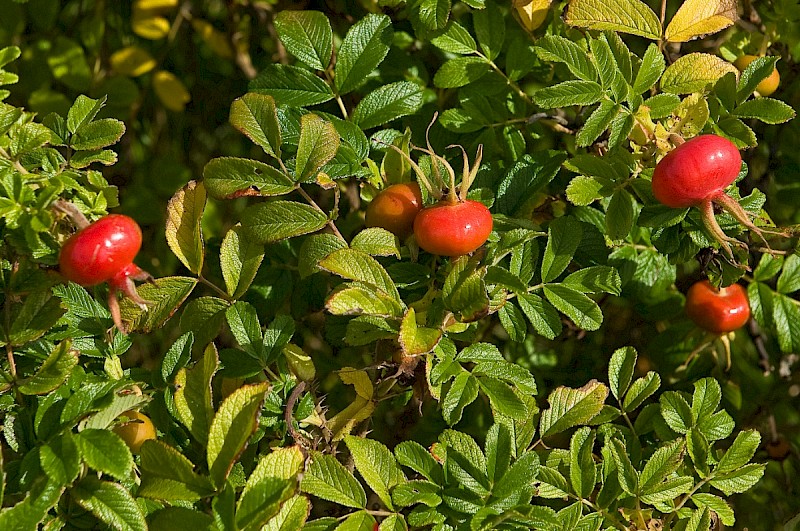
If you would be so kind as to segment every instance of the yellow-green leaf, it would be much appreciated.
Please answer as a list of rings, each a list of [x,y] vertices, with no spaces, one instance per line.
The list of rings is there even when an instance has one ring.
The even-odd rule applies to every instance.
[[[206,21],[195,17],[192,21],[192,26],[201,38],[211,49],[215,54],[223,58],[228,59],[232,58],[234,54],[232,46],[224,34],[215,28],[213,25]]]
[[[23,394],[30,395],[37,395],[49,393],[60,386],[67,378],[78,362],[78,352],[70,348],[71,344],[70,340],[65,340],[56,347],[40,367],[35,374],[19,382],[18,387],[19,391]]]
[[[403,350],[404,354],[413,356],[427,353],[433,350],[440,341],[442,334],[441,330],[417,326],[415,310],[413,308],[409,308],[401,324],[399,339],[400,344]]]
[[[220,486],[224,483],[234,463],[240,454],[245,448],[250,437],[258,426],[259,413],[267,392],[271,384],[267,381],[252,385],[246,385],[233,392],[222,404],[213,419],[208,439],[207,454],[210,478],[215,485]]]
[[[170,26],[170,22],[166,17],[141,14],[134,12],[131,24],[134,33],[142,38],[150,40],[158,40],[165,37],[169,34]]]
[[[517,13],[520,22],[527,31],[531,32],[538,28],[544,22],[553,0],[514,0],[513,5]]]
[[[169,72],[161,70],[157,72],[153,77],[153,87],[156,94],[164,106],[171,111],[179,112],[183,111],[187,103],[191,100],[191,96],[184,84],[176,76]]]
[[[650,7],[640,0],[571,0],[566,13],[566,22],[571,25],[598,30],[609,30],[638,35],[655,40],[660,38],[662,29],[661,24],[657,16]]]
[[[190,181],[173,196],[167,204],[166,238],[171,250],[192,273],[199,274],[203,266],[204,250],[201,222],[206,202],[206,193],[203,184],[195,181]]]
[[[128,330],[135,330],[148,333],[159,327],[175,313],[177,309],[188,296],[197,283],[196,279],[188,277],[164,277],[156,279],[153,283],[143,284],[138,287],[138,293],[144,300],[149,302],[147,308],[143,309],[126,297],[120,301],[121,319],[127,324]]]
[[[730,63],[715,55],[704,53],[691,53],[681,57],[666,69],[661,80],[661,91],[677,94],[686,94],[705,91],[726,73],[731,72],[738,75],[738,70]]]
[[[129,46],[113,53],[110,58],[110,62],[113,70],[121,75],[131,77],[136,77],[144,74],[156,67],[156,60],[144,49],[134,46]]]
[[[194,438],[202,444],[206,444],[212,417],[214,413],[213,409],[211,389],[211,381],[219,365],[218,355],[215,346],[212,342],[206,349],[201,359],[191,369],[183,368],[178,371],[175,378],[175,392],[173,396],[173,400],[178,419],[187,427]]]
[[[673,42],[685,42],[704,35],[715,33],[733,24],[738,20],[736,0],[685,0],[670,22],[665,33],[665,40]]]
[[[314,114],[305,114],[300,121],[300,135],[297,152],[295,172],[297,180],[306,182],[315,180],[317,171],[334,157],[340,144],[340,137],[333,124]]]

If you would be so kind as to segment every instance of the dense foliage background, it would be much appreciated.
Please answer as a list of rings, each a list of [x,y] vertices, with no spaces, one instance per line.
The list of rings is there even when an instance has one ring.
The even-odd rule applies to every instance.
[[[408,511],[411,528],[467,529],[493,528],[644,528],[699,529],[708,524],[740,529],[778,529],[800,512],[800,301],[800,263],[795,236],[769,239],[775,255],[723,215],[722,228],[752,244],[730,260],[704,232],[697,217],[655,205],[647,183],[657,159],[672,147],[665,128],[687,137],[711,131],[736,141],[746,165],[737,196],[748,210],[783,228],[800,224],[800,124],[791,118],[800,103],[800,2],[789,0],[740,1],[736,23],[708,22],[708,37],[665,43],[646,16],[627,28],[594,22],[569,24],[568,2],[543,2],[541,26],[507,2],[412,0],[298,2],[137,0],[133,2],[30,0],[0,0],[0,48],[17,46],[22,54],[0,53],[3,108],[0,118],[4,348],[17,367],[3,366],[3,507],[22,507],[0,514],[20,527],[137,529],[145,517],[153,530],[186,523],[249,530],[282,510],[269,529],[289,529],[309,509],[309,529],[405,529]],[[496,234],[474,260],[437,260],[384,232],[353,240],[364,229],[364,207],[385,184],[416,177],[391,142],[409,154],[409,142],[446,156],[460,175],[461,155],[447,146],[462,145],[472,160],[481,144],[484,160],[470,195],[493,206]],[[161,281],[139,288],[144,297],[160,302],[146,314],[122,301],[130,335],[112,332],[102,286],[87,289],[60,281],[55,267],[59,246],[74,229],[50,205],[62,196],[93,220],[113,210],[138,220],[146,241],[135,262]],[[705,337],[682,312],[687,287],[704,277],[747,286],[755,319],[723,341]],[[101,463],[98,456],[117,444],[83,432],[107,429],[124,411],[140,407],[154,419],[160,439],[131,462]],[[758,81],[776,66],[782,81],[767,105],[729,63],[744,53],[779,58],[756,62],[748,75]],[[655,501],[625,481],[654,475],[642,467],[663,447],[664,481],[673,481],[674,495]],[[451,464],[461,452],[477,462],[507,451],[508,475]],[[726,470],[719,461],[737,436],[752,452]],[[665,28],[684,2],[647,0]],[[734,487],[712,477],[750,466],[766,465]],[[720,61],[670,69],[692,53],[710,54]],[[390,493],[406,476],[420,481],[416,492]],[[523,514],[531,496],[553,511]],[[280,465],[259,458],[275,448],[286,448]],[[544,469],[535,485],[511,474]],[[304,216],[297,231],[280,223],[294,215]],[[130,496],[142,517],[120,511]],[[367,498],[352,472],[354,467],[372,491]],[[582,490],[575,470],[593,469]],[[61,485],[39,482],[61,469]],[[244,391],[222,405],[221,398],[245,383]],[[732,2],[707,3],[730,15]],[[265,207],[289,198],[278,215]],[[700,353],[684,371],[680,366],[696,348]],[[411,152],[429,174],[432,162]]]

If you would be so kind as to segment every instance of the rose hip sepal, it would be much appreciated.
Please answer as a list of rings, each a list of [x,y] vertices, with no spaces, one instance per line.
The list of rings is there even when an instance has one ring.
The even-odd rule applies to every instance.
[[[722,335],[738,329],[746,324],[750,316],[750,308],[746,290],[739,284],[733,284],[729,286],[717,289],[707,280],[701,280],[692,285],[687,293],[685,309],[690,319],[701,328],[715,334]]]
[[[714,215],[714,204],[719,205],[739,222],[764,240],[763,231],[754,225],[749,216],[740,204],[723,191],[735,181],[741,169],[742,159],[738,149],[732,142],[720,136],[710,134],[696,137],[681,144],[671,151],[658,162],[652,177],[652,190],[655,197],[660,203],[673,208],[696,207],[700,209],[703,222],[707,229],[720,244],[729,257],[733,257],[730,244],[745,245],[740,241],[726,235],[719,226]]]
[[[469,200],[453,202],[443,199],[438,203],[422,210],[416,217],[414,224],[414,232],[418,246],[431,254],[453,257],[468,254],[474,251],[486,242],[492,231],[493,225],[492,215],[487,207],[481,203],[473,200]]]
[[[59,265],[62,276],[66,279],[86,287],[94,286],[107,281],[110,285],[108,301],[110,311],[115,325],[120,331],[125,332],[121,319],[119,304],[116,296],[118,291],[122,292],[143,309],[146,309],[146,302],[137,293],[134,280],[151,281],[152,277],[132,262],[141,247],[142,241],[141,229],[133,219],[127,216],[116,214],[111,214],[83,228],[69,238],[62,247],[59,258]]]

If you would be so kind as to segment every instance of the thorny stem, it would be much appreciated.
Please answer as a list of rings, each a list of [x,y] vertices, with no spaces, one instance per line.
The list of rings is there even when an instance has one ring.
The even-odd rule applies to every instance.
[[[297,444],[305,441],[305,437],[294,428],[293,419],[293,410],[296,403],[304,391],[306,386],[306,382],[301,381],[292,391],[288,399],[284,415],[284,419],[290,434]]]

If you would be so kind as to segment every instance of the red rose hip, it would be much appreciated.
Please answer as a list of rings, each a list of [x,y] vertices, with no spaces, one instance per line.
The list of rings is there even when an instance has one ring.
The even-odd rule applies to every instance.
[[[687,314],[692,321],[703,329],[716,334],[725,334],[740,328],[746,324],[750,316],[750,308],[746,291],[741,285],[736,284],[718,289],[707,280],[703,280],[693,284],[687,293],[685,309]]]
[[[488,208],[481,203],[473,200],[451,202],[445,199],[434,205],[423,209],[417,216],[414,222],[414,232],[418,245],[427,252],[438,255],[451,257],[464,255],[473,252],[486,242],[493,228],[493,220]]]
[[[131,217],[117,214],[112,214],[98,220],[69,238],[62,248],[59,259],[60,271],[66,279],[84,286],[93,286],[109,280],[133,261],[141,246],[142,236],[139,226]]]

